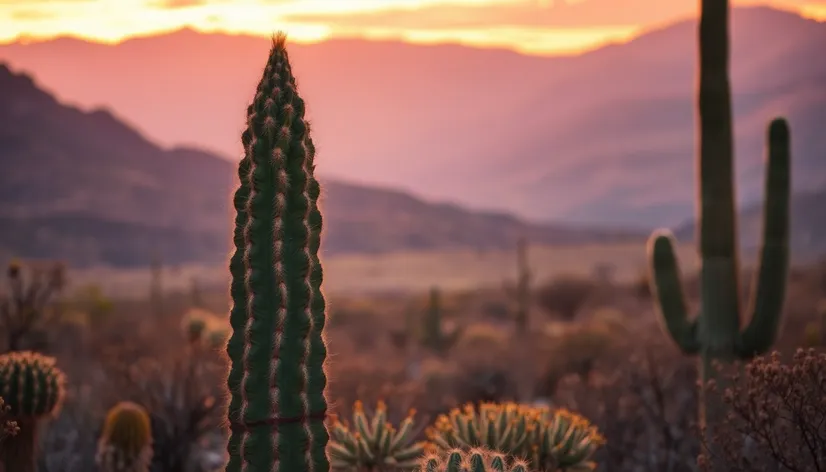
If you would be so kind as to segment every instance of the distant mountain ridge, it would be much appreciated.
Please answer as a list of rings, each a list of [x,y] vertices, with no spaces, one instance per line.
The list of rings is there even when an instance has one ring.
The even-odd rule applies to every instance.
[[[451,46],[423,46],[385,41],[336,40],[312,45],[292,44],[291,55],[322,152],[329,157],[320,173],[327,177],[394,187],[434,200],[450,200],[472,209],[491,208],[535,220],[644,227],[680,225],[694,213],[696,20],[686,20],[648,33],[626,44],[610,46],[575,57],[531,57],[507,51]],[[198,33],[188,29],[162,36],[134,39],[112,46],[67,39],[0,46],[0,55],[16,68],[33,72],[44,86],[66,100],[87,107],[108,105],[122,118],[166,146],[194,143],[230,156],[239,156],[237,138],[244,108],[269,43],[266,38]],[[787,115],[792,126],[794,188],[805,193],[826,187],[826,132],[826,61],[822,61],[826,25],[766,6],[732,9],[732,61],[739,201],[746,207],[760,199],[764,126],[777,114]]]
[[[146,265],[153,255],[161,256],[165,264],[226,262],[229,255],[232,216],[229,202],[235,183],[235,164],[208,152],[183,148],[162,150],[104,110],[85,112],[62,104],[36,86],[29,76],[12,73],[6,66],[0,64],[0,256],[11,256],[64,259],[74,266],[109,265],[122,267]],[[498,249],[512,247],[520,236],[538,243],[568,243],[638,238],[637,233],[530,224],[503,213],[470,212],[455,205],[427,203],[401,192],[323,179],[322,205],[325,217],[324,253],[372,253],[404,250],[465,248]],[[321,144],[319,166],[325,166],[327,158]]]

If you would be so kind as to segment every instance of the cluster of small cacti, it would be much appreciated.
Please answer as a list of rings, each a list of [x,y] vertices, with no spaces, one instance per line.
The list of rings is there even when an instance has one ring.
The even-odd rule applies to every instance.
[[[46,357],[34,352],[22,351],[8,353],[0,357],[0,394],[5,400],[8,409],[7,413],[10,419],[15,421],[19,429],[13,437],[6,438],[0,450],[0,463],[4,466],[6,471],[23,472],[34,472],[36,468],[35,460],[37,456],[38,438],[38,424],[40,420],[56,414],[59,410],[65,394],[65,374],[56,367],[54,358]]]
[[[434,446],[443,451],[455,448],[466,449],[477,447],[484,447],[510,456],[526,458],[532,468],[544,471],[558,471],[592,470],[595,466],[593,456],[599,447],[604,443],[604,439],[594,426],[585,418],[563,409],[552,410],[545,407],[536,407],[511,403],[483,403],[476,407],[471,404],[452,410],[449,414],[440,416],[432,428],[428,429],[428,437]]]
[[[442,355],[446,354],[456,343],[463,333],[463,329],[457,326],[450,330],[445,329],[443,321],[443,310],[441,304],[441,293],[437,287],[433,287],[430,291],[428,305],[426,309],[422,324],[421,337],[421,344],[436,353]]]
[[[153,453],[152,448],[152,438],[150,418],[144,408],[131,402],[121,402],[110,409],[107,415],[99,441],[96,461],[102,472],[148,472]]]
[[[509,458],[500,453],[482,448],[473,448],[469,450],[454,449],[440,454],[430,454],[421,461],[418,472],[527,472],[531,470],[525,461],[515,458]]]
[[[411,471],[417,468],[425,449],[425,442],[414,442],[414,419],[415,411],[411,410],[397,428],[387,421],[387,411],[385,403],[380,400],[371,419],[365,411],[361,402],[357,401],[354,405],[351,425],[333,416],[331,423],[331,438],[328,448],[332,469],[350,472]]]

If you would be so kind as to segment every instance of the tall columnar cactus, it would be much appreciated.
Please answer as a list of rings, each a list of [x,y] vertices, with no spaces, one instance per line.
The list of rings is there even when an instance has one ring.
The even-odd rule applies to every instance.
[[[322,269],[318,256],[322,219],[317,203],[320,187],[314,176],[314,149],[304,117],[305,104],[298,94],[285,46],[285,37],[280,33],[274,38],[268,61],[253,100],[247,111],[247,127],[241,136],[245,154],[239,165],[240,186],[233,197],[236,214],[234,237],[235,251],[230,262],[232,307],[230,317],[232,334],[226,347],[231,366],[227,382],[231,397],[228,412],[231,433],[228,444],[229,460],[225,472],[285,471],[329,472],[330,464],[325,451],[329,438],[324,422],[327,408],[325,363],[326,349],[323,333],[326,316],[325,299],[321,291]]]
[[[15,436],[6,439],[0,447],[0,462],[7,472],[35,472],[38,440],[38,424],[39,420],[56,414],[61,406],[65,392],[65,375],[56,367],[54,358],[26,351],[8,353],[0,357],[0,396],[4,398],[8,409],[9,419],[16,421],[19,431]]]
[[[153,453],[152,446],[152,436],[150,419],[144,408],[139,405],[129,402],[120,402],[109,410],[103,428],[102,434],[98,444],[98,448],[96,460],[102,472],[148,472]]]
[[[729,53],[728,35],[729,7],[727,0],[702,0],[699,27],[699,122],[700,126],[698,235],[701,260],[701,281],[702,301],[699,315],[693,320],[688,317],[671,235],[662,231],[655,233],[649,241],[652,287],[669,333],[685,354],[700,354],[703,381],[714,378],[712,361],[729,362],[739,359],[746,359],[769,350],[775,340],[784,301],[789,256],[790,146],[789,128],[785,120],[779,118],[772,121],[768,130],[768,156],[762,244],[759,270],[755,273],[749,324],[741,330],[740,292],[735,209],[731,97],[728,73]],[[701,401],[700,422],[704,424],[706,416],[718,417],[720,402],[711,398],[702,389],[704,396]]]
[[[527,331],[529,323],[530,297],[530,288],[531,274],[528,262],[528,245],[526,239],[522,238],[518,241],[517,250],[517,266],[518,276],[516,288],[514,295],[517,308],[515,315],[515,319],[518,332],[523,334]]]

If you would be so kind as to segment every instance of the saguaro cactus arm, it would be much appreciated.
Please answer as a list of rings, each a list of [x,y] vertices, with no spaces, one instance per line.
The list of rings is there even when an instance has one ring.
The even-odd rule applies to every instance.
[[[778,118],[772,121],[768,128],[767,137],[768,158],[765,185],[763,237],[758,270],[755,272],[752,288],[752,299],[750,308],[751,320],[741,334],[738,344],[738,356],[746,358],[765,353],[774,342],[778,331],[786,288],[786,278],[789,262],[790,190],[791,182],[790,131],[786,120]]]
[[[661,230],[654,233],[649,240],[648,249],[651,266],[651,280],[652,292],[656,300],[666,328],[673,339],[683,352],[687,354],[696,354],[699,350],[699,343],[697,335],[697,321],[688,319],[688,313],[679,273],[679,267],[673,244],[674,239],[670,232]]]

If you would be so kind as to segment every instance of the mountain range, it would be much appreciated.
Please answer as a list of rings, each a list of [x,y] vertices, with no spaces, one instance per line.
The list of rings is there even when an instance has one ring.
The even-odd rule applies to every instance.
[[[449,45],[427,46],[388,41],[333,40],[315,44],[291,44],[291,58],[323,158],[320,171],[324,177],[397,189],[429,200],[450,201],[472,209],[492,209],[532,220],[635,227],[676,226],[691,218],[694,211],[696,20],[688,19],[650,32],[624,44],[616,44],[572,57],[525,56],[510,51]],[[238,142],[245,108],[269,44],[268,38],[183,31],[115,43],[101,44],[67,38],[0,45],[0,56],[15,69],[34,74],[42,86],[62,100],[88,110],[105,105],[120,119],[167,149],[187,144],[209,149],[233,161],[240,153]],[[826,132],[826,61],[822,61],[826,24],[765,6],[732,9],[732,62],[739,202],[746,206],[760,202],[765,125],[777,114],[788,116],[793,132],[795,190],[814,193],[826,187]]]
[[[653,226],[675,226],[681,240],[693,237],[694,187],[693,47],[696,23],[687,20],[629,42],[573,57],[531,57],[500,50],[351,40],[292,46],[294,65],[313,125],[322,182],[327,254],[451,248],[505,249],[522,236],[542,245],[642,239]],[[157,254],[168,264],[225,262],[229,250],[234,161],[244,109],[269,44],[265,38],[208,34],[185,30],[162,36],[134,39],[112,46],[67,39],[0,46],[0,56],[12,65],[0,67],[0,256],[57,257],[76,265],[140,266]],[[826,116],[826,63],[817,59],[826,40],[826,25],[766,8],[734,9],[733,60],[740,202],[744,202],[740,235],[747,248],[755,248],[759,237],[764,125],[773,114],[783,112],[792,121],[794,154],[793,245],[796,252],[826,253],[826,164],[826,136],[820,130]]]
[[[30,76],[14,73],[0,64],[0,257],[61,258],[76,267],[103,265],[125,267],[146,265],[154,257],[160,257],[165,264],[226,262],[230,248],[231,194],[236,183],[235,164],[208,152],[186,148],[163,150],[104,110],[83,111],[60,103],[38,87]],[[596,230],[527,223],[504,213],[468,211],[452,204],[428,203],[399,191],[351,184],[324,178],[322,200],[325,218],[324,253],[371,253],[404,250],[464,248],[497,249],[512,247],[521,236],[537,243],[569,243],[623,240],[639,236],[629,232]]]

